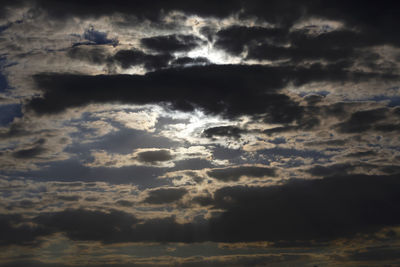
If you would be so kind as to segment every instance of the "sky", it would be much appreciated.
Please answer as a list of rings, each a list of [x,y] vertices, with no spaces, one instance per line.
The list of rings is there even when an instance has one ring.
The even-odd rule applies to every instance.
[[[35,267],[230,266],[400,266],[400,261],[400,11],[400,5],[394,1],[252,0],[185,1],[177,0],[95,0],[2,0],[0,7],[0,267],[31,266]]]

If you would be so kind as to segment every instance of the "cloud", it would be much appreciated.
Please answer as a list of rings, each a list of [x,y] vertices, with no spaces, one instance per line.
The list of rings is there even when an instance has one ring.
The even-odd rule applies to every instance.
[[[34,222],[50,230],[50,233],[62,232],[72,240],[100,241],[104,243],[139,242],[145,241],[164,242],[191,242],[204,240],[203,233],[205,229],[202,229],[198,226],[191,224],[178,224],[173,217],[150,219],[144,221],[137,219],[134,215],[120,211],[114,210],[108,212],[96,211],[92,211],[80,209],[76,210],[69,209],[64,211],[49,213],[44,213],[34,218]],[[199,229],[199,231],[194,230]]]
[[[136,49],[129,49],[131,50],[122,49],[113,54],[108,50],[102,47],[82,46],[76,46],[71,48],[67,51],[67,55],[71,58],[75,60],[85,61],[89,63],[100,65],[105,65],[109,70],[113,70],[114,66],[119,66],[123,69],[128,69],[135,66],[142,66],[148,71],[167,67],[169,63],[173,58],[170,54],[147,54],[140,50]]]
[[[92,42],[97,45],[110,44],[114,45],[115,47],[118,43],[118,40],[114,39],[111,39],[107,38],[107,33],[103,32],[97,31],[92,27],[91,28],[84,31],[83,37],[87,40]]]
[[[93,161],[85,163],[86,166],[95,167],[120,168],[126,166],[134,166],[132,165],[141,166],[167,168],[171,168],[175,166],[175,163],[192,159],[212,160],[211,151],[201,146],[192,146],[190,147],[181,147],[174,150],[155,148],[140,148],[129,154],[113,153],[109,153],[103,150],[91,151],[91,156],[93,157]]]
[[[173,35],[157,36],[146,38],[141,39],[141,44],[146,48],[153,51],[161,53],[185,52],[192,50],[203,43],[201,39],[195,36],[191,35],[177,35],[175,34]]]
[[[281,186],[261,187],[251,187],[241,186],[221,188],[214,193],[214,204],[215,208],[227,210],[218,217],[213,218],[210,222],[214,240],[230,242],[267,240],[329,240],[339,238],[350,238],[359,233],[370,233],[376,231],[385,226],[397,225],[400,221],[400,217],[394,212],[398,199],[396,191],[400,188],[400,183],[396,176],[378,176],[353,175],[349,176],[339,176],[315,180],[293,180]],[[387,205],[389,198],[391,204]]]
[[[399,248],[397,247],[389,248],[391,247],[370,247],[366,249],[358,251],[354,251],[348,255],[348,256],[341,259],[341,260],[361,262],[388,262],[388,263],[400,260],[399,252]]]
[[[137,153],[137,157],[138,161],[142,162],[147,163],[153,164],[158,162],[169,161],[173,159],[174,157],[169,150],[156,150],[152,151],[147,151],[139,152]]]
[[[314,180],[295,179],[281,185],[263,187],[257,186],[236,186],[219,188],[206,201],[194,199],[196,203],[209,206],[215,211],[210,218],[180,224],[172,217],[141,219],[132,214],[116,210],[106,211],[83,210],[83,209],[41,213],[31,220],[14,215],[3,215],[2,220],[2,244],[34,242],[39,237],[61,232],[73,240],[100,241],[104,243],[137,242],[147,241],[164,242],[186,242],[184,243],[211,241],[218,242],[281,241],[326,241],[344,238],[352,238],[359,234],[368,233],[372,234],[386,227],[399,225],[400,218],[395,211],[399,204],[398,195],[400,184],[397,176],[346,175]],[[183,188],[159,188],[148,191],[148,195],[143,202],[151,204],[165,204],[180,200],[188,192]],[[30,221],[36,224],[28,227]]]
[[[132,234],[132,226],[138,223],[138,220],[132,215],[115,210],[108,213],[99,211],[77,210],[66,210],[58,213],[47,213],[38,216],[33,220],[37,223],[44,226],[52,232],[65,232],[68,237],[73,240],[91,240],[111,242],[126,240],[126,234]]]
[[[82,198],[78,195],[61,195],[56,197],[58,200],[70,202],[78,201],[78,200]]]
[[[388,110],[384,108],[382,109],[378,109],[362,111],[358,111],[352,114],[350,118],[346,121],[338,125],[339,131],[343,133],[357,133],[366,131],[372,128],[372,125],[375,123],[385,119]]]
[[[377,153],[374,151],[370,150],[368,151],[364,151],[356,152],[345,155],[345,157],[351,158],[355,158],[372,157],[377,156]]]
[[[0,245],[9,246],[3,253],[3,261],[12,261],[21,249],[30,260],[36,255],[44,255],[43,262],[55,255],[64,262],[76,263],[96,249],[94,265],[101,265],[104,261],[123,264],[134,258],[144,264],[152,262],[169,264],[174,261],[191,266],[214,265],[301,265],[297,260],[314,265],[311,258],[317,252],[315,264],[323,264],[326,259],[341,263],[368,265],[368,257],[378,265],[387,252],[388,262],[397,260],[390,251],[382,252],[376,245],[395,245],[396,241],[381,236],[382,231],[400,225],[400,219],[397,214],[400,166],[398,133],[400,128],[399,87],[399,45],[397,3],[363,2],[362,8],[351,1],[327,2],[322,0],[222,1],[131,1],[79,0],[61,1],[37,0],[4,0],[0,8],[0,102],[5,104],[0,107],[0,200],[0,213],[15,213],[0,215]],[[66,253],[82,246],[85,254],[74,258]],[[292,247],[303,247],[299,258],[288,254]],[[267,255],[257,255],[274,245],[274,251]],[[161,258],[147,258],[147,254],[162,254]],[[133,247],[138,248],[133,255],[124,255]],[[364,243],[360,250],[353,243]],[[19,248],[13,245],[33,245],[29,247]],[[348,251],[346,245],[351,243],[353,251]],[[206,257],[208,253],[224,257]]]
[[[77,46],[70,48],[67,52],[67,56],[73,59],[82,61],[86,61],[90,63],[99,64],[103,64],[107,62],[107,58],[109,55],[108,50],[102,47],[90,46]]]
[[[188,57],[179,57],[172,61],[171,65],[174,66],[185,66],[202,65],[206,65],[210,64],[210,62],[207,58],[203,57],[198,57],[194,58]]]
[[[148,70],[152,70],[167,67],[169,62],[171,61],[173,57],[171,55],[167,54],[156,55],[146,54],[144,52],[137,50],[120,50],[111,58],[124,69],[130,68],[131,66],[142,65]]]
[[[189,4],[184,4],[178,0],[174,0],[166,2],[161,0],[156,0],[150,3],[146,1],[141,0],[129,3],[119,0],[113,4],[103,0],[99,1],[88,0],[83,4],[79,0],[66,1],[61,1],[58,5],[48,0],[35,0],[34,2],[36,6],[48,12],[49,15],[54,19],[64,19],[70,17],[77,16],[82,18],[99,17],[105,15],[111,15],[116,13],[133,15],[141,19],[147,19],[153,21],[159,21],[163,14],[167,13],[174,10],[186,12],[190,14],[195,14],[205,16],[216,16],[218,17],[230,15],[233,11],[240,9],[239,0],[232,1],[222,0],[218,6],[214,2],[209,0]],[[97,5],[95,10],[92,5]]]
[[[102,75],[92,76],[65,74],[40,74],[33,76],[37,86],[43,92],[43,96],[29,101],[27,107],[39,114],[49,114],[61,112],[69,107],[76,107],[86,105],[90,103],[111,103],[115,102],[135,104],[156,104],[169,103],[172,109],[184,111],[191,111],[195,108],[199,108],[210,114],[218,114],[230,117],[236,117],[242,115],[264,115],[267,122],[278,123],[288,123],[301,118],[304,109],[286,95],[278,92],[291,81],[299,86],[309,82],[318,81],[345,81],[352,78],[366,80],[380,78],[379,74],[364,73],[333,70],[315,64],[308,68],[299,68],[295,69],[283,67],[218,65],[214,65],[162,70],[149,73],[143,76],[139,75]],[[393,76],[386,79],[394,79],[398,76]]]
[[[208,176],[217,180],[225,182],[234,181],[238,181],[240,178],[245,177],[255,178],[272,177],[276,176],[275,170],[272,168],[262,166],[235,166],[237,167],[217,168],[213,169],[207,172]]]
[[[221,30],[216,33],[217,41],[215,42],[215,46],[220,49],[223,49],[231,54],[238,55],[244,52],[245,46],[253,42],[267,41],[282,43],[286,41],[287,30],[278,28],[266,28],[257,26],[255,27],[251,27],[234,25],[227,28]]]
[[[107,34],[106,32],[96,31],[92,25],[89,29],[86,29],[82,36],[83,39],[88,40],[85,42],[81,42],[75,43],[74,42],[73,47],[75,47],[83,45],[111,45],[115,47],[119,43],[117,39],[111,39],[107,38]]]
[[[24,149],[18,150],[12,153],[13,157],[21,159],[28,159],[36,157],[46,152],[48,150],[41,145],[43,144],[38,144],[31,148]]]
[[[22,216],[18,214],[0,214],[0,231],[1,235],[0,240],[0,246],[15,245],[31,245],[36,243],[38,237],[50,234],[49,229],[41,227],[33,226],[31,224],[27,224]]]
[[[148,191],[148,195],[143,201],[144,203],[153,204],[165,204],[174,202],[180,200],[184,195],[188,193],[187,189],[183,188],[158,188],[160,189],[156,189]]]
[[[213,138],[214,136],[218,136],[236,138],[240,138],[240,137],[242,133],[246,133],[246,130],[233,126],[217,126],[219,127],[214,127],[206,129],[203,131],[203,135],[207,137],[208,138]]]

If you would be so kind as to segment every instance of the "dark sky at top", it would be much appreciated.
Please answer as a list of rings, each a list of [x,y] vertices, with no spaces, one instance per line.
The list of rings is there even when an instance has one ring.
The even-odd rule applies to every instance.
[[[0,9],[0,266],[110,266],[400,266],[400,31],[400,5],[394,1],[333,1],[311,0],[292,1],[224,0],[215,1],[141,0],[129,1],[77,0],[63,1],[37,0],[2,0]]]

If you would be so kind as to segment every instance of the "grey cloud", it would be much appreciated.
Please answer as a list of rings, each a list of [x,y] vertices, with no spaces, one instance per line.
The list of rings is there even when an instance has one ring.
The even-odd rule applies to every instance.
[[[42,213],[32,219],[35,226],[27,226],[26,222],[31,221],[16,215],[2,215],[1,220],[3,232],[1,236],[2,244],[33,243],[38,237],[60,232],[73,240],[99,241],[107,243],[153,241],[158,242],[202,242],[207,241],[224,242],[271,241],[327,241],[342,238],[351,238],[361,233],[375,233],[385,227],[400,225],[400,216],[395,212],[399,202],[398,193],[400,184],[397,176],[348,175],[312,180],[294,179],[282,185],[263,187],[238,186],[221,188],[215,191],[212,198],[194,201],[203,205],[209,205],[220,212],[214,213],[210,219],[181,224],[172,217],[143,220],[122,211],[113,211],[66,210],[58,212]],[[149,199],[149,202],[160,204],[179,200],[185,192],[183,188],[176,188],[174,192],[165,188],[162,194],[155,193],[155,202]]]
[[[214,240],[223,240],[229,242],[267,240],[328,240],[353,237],[359,233],[372,233],[386,226],[392,226],[400,224],[400,218],[395,211],[399,200],[397,192],[400,186],[398,176],[380,176],[350,175],[312,180],[293,180],[281,186],[264,187],[253,187],[241,186],[221,188],[214,193],[214,207],[227,210],[219,216],[215,216],[210,222]]]
[[[152,151],[145,151],[137,153],[137,159],[142,162],[146,163],[157,164],[158,162],[162,162],[172,160],[174,157],[169,150],[156,150]]]
[[[107,58],[109,57],[109,53],[106,48],[101,47],[88,46],[90,47],[83,46],[80,46],[78,47],[74,47],[70,48],[67,52],[67,54],[70,58],[78,60],[85,61],[92,63],[99,64],[103,64],[107,62]]]
[[[212,138],[215,136],[220,136],[236,138],[240,138],[240,137],[242,133],[246,133],[247,131],[237,127],[233,126],[217,126],[219,127],[214,127],[206,129],[203,131],[203,135],[208,138]]]
[[[21,159],[27,159],[36,157],[46,152],[48,149],[42,146],[45,144],[46,140],[42,138],[33,143],[33,146],[29,148],[22,149],[15,151],[12,153],[13,157]]]
[[[205,65],[210,64],[210,62],[207,58],[203,57],[198,57],[194,58],[188,57],[181,57],[174,59],[171,63],[172,66],[182,66],[201,65]]]
[[[172,60],[172,56],[168,54],[158,54],[154,55],[145,53],[141,51],[132,49],[134,50],[119,50],[111,59],[118,63],[122,67],[126,69],[132,66],[139,65],[143,65],[147,70],[151,70],[163,68],[168,66],[168,63]]]
[[[368,172],[368,170],[375,169],[377,169],[377,166],[372,164],[355,162],[356,163],[340,163],[328,165],[316,165],[312,167],[305,171],[307,172],[314,176],[326,176],[345,175],[352,171],[356,169],[364,169],[364,172]]]
[[[148,191],[148,195],[143,201],[144,203],[153,204],[166,204],[174,202],[179,200],[188,192],[187,189],[183,188],[158,188],[160,189],[155,189]]]
[[[157,36],[146,38],[141,39],[141,44],[146,48],[157,52],[164,53],[170,53],[182,51],[189,51],[195,48],[204,42],[199,38],[195,36],[191,35],[180,35],[172,34],[174,35]]]
[[[315,81],[342,81],[355,79],[359,80],[380,79],[381,75],[377,74],[337,70],[315,64],[307,68],[270,67],[266,66],[224,65],[214,65],[180,68],[166,69],[149,73],[145,75],[100,75],[96,76],[61,74],[41,74],[33,76],[38,88],[43,91],[43,96],[31,99],[27,105],[28,110],[33,110],[38,114],[50,114],[60,112],[70,107],[77,107],[92,103],[116,103],[114,102],[137,104],[169,104],[170,108],[183,111],[191,111],[195,108],[201,109],[208,113],[219,114],[229,117],[236,117],[241,115],[264,116],[265,121],[271,123],[289,123],[301,119],[305,109],[285,94],[278,92],[291,81],[296,85],[301,85]],[[385,79],[397,79],[393,75]]]
[[[364,151],[356,152],[345,155],[345,157],[353,158],[357,158],[368,157],[375,156],[378,154],[374,151],[370,151],[372,150],[368,151]]]
[[[0,246],[15,245],[32,245],[38,242],[37,239],[38,237],[47,235],[51,232],[48,228],[39,226],[32,226],[31,224],[27,224],[25,219],[19,214],[0,214]]]
[[[115,203],[118,205],[124,207],[132,207],[134,204],[134,202],[126,200],[119,200]]]
[[[77,201],[82,198],[78,195],[59,195],[61,196],[57,196],[56,199],[63,201],[72,202]]]
[[[207,175],[218,180],[226,182],[233,181],[238,181],[240,178],[245,176],[253,178],[261,178],[267,176],[272,177],[276,176],[275,169],[267,167],[253,166],[238,166],[240,167],[235,167],[219,168],[213,169],[207,172]]]
[[[142,51],[135,49],[126,50],[122,49],[117,51],[113,56],[108,50],[102,47],[86,46],[80,46],[78,47],[73,47],[67,51],[67,55],[71,58],[76,60],[85,61],[93,64],[97,64],[104,65],[111,69],[117,65],[125,69],[135,66],[142,66],[149,71],[153,70],[167,67],[169,63],[173,58],[170,54],[147,54]]]
[[[380,108],[382,109],[377,109],[361,111],[358,111],[352,114],[350,118],[346,121],[338,125],[339,131],[343,133],[357,133],[366,131],[372,128],[373,124],[377,122],[385,119],[388,112],[388,110],[384,108]]]

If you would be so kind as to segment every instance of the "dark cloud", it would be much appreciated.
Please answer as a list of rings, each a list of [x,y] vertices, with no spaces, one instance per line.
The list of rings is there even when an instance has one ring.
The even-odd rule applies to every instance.
[[[34,219],[34,222],[44,226],[52,232],[64,232],[71,240],[92,240],[108,242],[113,242],[126,240],[126,234],[132,234],[132,226],[140,222],[134,216],[126,213],[114,210],[108,213],[99,211],[77,210],[65,210],[65,211],[53,213],[45,213],[40,215]]]
[[[147,197],[143,200],[144,203],[153,204],[165,204],[174,202],[180,200],[188,191],[184,188],[160,188],[158,189],[150,190]]]
[[[104,243],[135,242],[149,241],[160,242],[192,242],[205,240],[205,227],[201,225],[195,225],[190,223],[184,224],[178,224],[173,217],[150,219],[145,221],[139,220],[134,216],[128,213],[114,210],[109,212],[93,211],[78,209],[80,210],[66,210],[58,212],[48,213],[44,213],[34,218],[33,221],[40,226],[50,230],[50,233],[62,232],[68,237],[73,240],[100,241]]]
[[[152,70],[167,67],[169,63],[173,58],[170,54],[155,54],[157,55],[147,54],[137,49],[125,50],[121,50],[117,51],[113,56],[106,49],[99,47],[92,47],[80,46],[78,47],[74,47],[68,50],[67,55],[71,58],[78,60],[85,61],[91,63],[105,65],[111,69],[115,64],[125,69],[135,66],[143,66],[147,70]]]
[[[359,151],[361,152],[356,152],[345,155],[345,157],[352,158],[357,158],[368,157],[375,156],[378,154],[374,151]]]
[[[134,202],[126,200],[119,200],[115,203],[118,205],[124,207],[132,207],[134,204]]]
[[[324,166],[320,165],[313,166],[313,167],[307,170],[307,172],[314,176],[327,176],[340,175],[344,175],[348,173],[349,171],[353,170],[357,167],[349,163],[342,163],[340,164],[336,164]]]
[[[269,241],[309,241],[313,240],[326,241],[341,238],[349,238],[361,233],[373,233],[385,227],[400,225],[400,217],[396,211],[400,201],[398,194],[400,183],[397,176],[381,176],[351,175],[312,180],[292,180],[282,185],[263,187],[235,186],[217,189],[212,198],[195,201],[203,205],[210,205],[221,211],[206,221],[178,224],[173,217],[141,220],[130,214],[119,211],[106,212],[83,210],[68,210],[50,213],[43,213],[32,219],[36,226],[20,226],[23,221],[20,216],[3,215],[1,223],[3,227],[0,228],[4,232],[1,236],[2,244],[32,242],[38,237],[61,231],[72,240],[89,240],[107,243],[152,241],[161,242],[201,242],[205,241],[226,242]],[[168,190],[154,194],[155,199],[146,199],[153,204],[166,203],[179,200],[185,192],[181,191]]]
[[[371,34],[371,30],[369,27],[364,29],[366,31],[359,31],[344,29],[338,29],[318,34],[310,34],[307,29],[293,30],[289,29],[290,24],[282,27],[271,28],[255,26],[251,27],[234,25],[219,31],[215,34],[216,38],[215,46],[229,53],[237,56],[246,51],[246,58],[253,60],[288,60],[288,64],[310,61],[330,62],[342,67],[340,69],[347,69],[357,62],[374,70],[390,73],[395,71],[396,66],[387,67],[381,66],[379,54],[374,53],[370,51],[363,51],[362,48],[388,44],[397,46],[400,45],[400,38],[394,38],[390,35],[387,36],[377,31]],[[293,3],[288,4],[285,8],[294,8],[297,4]],[[275,3],[269,2],[263,6],[268,6],[274,8]],[[305,2],[300,2],[299,5],[306,8]]]
[[[82,198],[78,195],[60,195],[62,196],[58,196],[55,198],[62,201],[73,202],[73,201],[77,201]]]
[[[224,113],[231,116],[246,114],[273,112],[272,117],[276,120],[292,120],[299,114],[300,108],[285,95],[275,92],[285,84],[280,70],[258,66],[225,66],[209,65],[211,66],[171,69],[149,73],[144,76],[137,75],[89,76],[53,74],[44,74],[35,76],[38,87],[44,91],[44,98],[35,98],[28,105],[38,113],[50,113],[59,112],[68,107],[79,106],[92,102],[111,102],[115,101],[140,104],[168,102],[172,104],[172,108],[182,110],[192,110],[195,106],[201,108],[210,113]]]
[[[255,166],[241,166],[237,167],[232,167],[213,169],[207,172],[207,175],[218,180],[226,182],[233,181],[238,181],[240,178],[245,176],[255,178],[261,178],[267,176],[272,177],[276,176],[274,168]]]
[[[113,56],[113,60],[114,60],[123,68],[128,68],[132,66],[138,65],[142,65],[148,70],[163,68],[168,66],[168,62],[172,60],[172,56],[168,54],[156,55],[150,55],[145,53],[138,50],[120,50]]]
[[[304,98],[308,105],[314,105],[322,101],[324,97],[325,96],[314,94],[310,94],[312,95],[308,95],[304,97]]]
[[[39,114],[58,113],[69,107],[76,107],[95,102],[99,103],[116,102],[138,104],[163,103],[169,103],[171,108],[186,111],[190,111],[197,107],[209,113],[220,114],[231,117],[243,115],[263,115],[266,122],[283,123],[291,122],[302,117],[303,109],[286,95],[278,93],[289,82],[299,85],[314,81],[337,81],[373,79],[378,79],[382,76],[377,74],[342,71],[324,67],[316,64],[308,68],[300,68],[294,69],[286,67],[217,65],[167,69],[148,73],[144,76],[138,75],[104,75],[92,76],[65,74],[39,74],[34,76],[37,87],[43,91],[43,97],[33,99],[28,103],[27,107]],[[398,76],[385,76],[386,79],[394,79]]]
[[[379,132],[391,132],[400,131],[400,123],[393,124],[391,123],[385,123],[387,124],[383,124],[375,125],[373,129]]]
[[[196,203],[202,206],[211,206],[213,203],[213,199],[210,195],[208,196],[197,196],[192,199],[192,202],[195,203]]]
[[[263,132],[268,135],[280,134],[283,133],[295,131],[301,129],[297,126],[290,125],[288,126],[281,126],[268,129],[264,130]]]
[[[12,155],[14,157],[20,159],[27,159],[34,158],[46,152],[48,149],[42,146],[45,144],[46,140],[42,138],[33,143],[32,147],[18,150],[13,152]]]
[[[335,62],[339,61],[344,68],[351,66],[354,60],[362,55],[360,51],[355,49],[373,45],[386,44],[380,39],[376,39],[365,33],[360,34],[356,32],[345,30],[337,30],[330,32],[314,36],[310,35],[305,31],[298,31],[288,34],[286,38],[290,44],[290,47],[274,45],[269,42],[253,45],[249,45],[249,52],[247,58],[260,60],[264,59],[271,60],[276,60],[289,59],[293,62],[298,62],[306,60],[322,60]],[[379,57],[372,60],[375,61],[379,59]]]
[[[400,218],[395,211],[400,201],[397,192],[400,188],[400,182],[397,176],[378,176],[352,175],[313,180],[293,180],[282,186],[262,187],[249,187],[241,186],[221,188],[214,193],[214,207],[226,210],[221,216],[211,219],[211,233],[214,240],[230,242],[245,241],[272,240],[326,240],[356,236],[357,233],[374,232],[385,226],[392,226],[400,224]]]
[[[210,62],[207,58],[203,57],[198,57],[194,58],[188,57],[179,57],[172,61],[171,65],[174,66],[182,66],[201,65],[205,65],[210,64]]]
[[[367,262],[369,263],[374,262],[388,262],[388,263],[396,261],[396,262],[400,262],[400,256],[398,247],[388,247],[382,246],[384,247],[369,247],[364,249],[351,252],[346,256],[337,258],[342,261],[346,261]],[[392,265],[387,265],[390,266]]]
[[[108,59],[109,55],[106,49],[101,47],[92,47],[80,46],[78,47],[74,47],[68,50],[67,54],[70,58],[82,61],[86,61],[90,63],[99,64],[103,64],[107,62],[107,57]]]
[[[16,137],[26,136],[31,134],[31,132],[27,129],[26,128],[22,122],[18,121],[19,122],[14,122],[10,124],[8,128],[6,130],[0,131],[0,137],[1,139],[5,139],[9,138]]]
[[[375,165],[367,163],[362,163],[358,162],[354,163],[350,163],[346,162],[348,163],[339,163],[328,165],[316,165],[312,167],[305,171],[312,175],[317,176],[326,176],[345,175],[355,170],[359,171],[358,172],[362,171],[363,173],[367,173],[371,170],[378,169],[379,167]],[[355,157],[360,158],[364,156],[366,156],[369,154],[365,154],[367,155],[359,154],[358,156],[356,152],[355,155],[350,155],[351,157]],[[345,157],[348,155],[344,155]]]
[[[175,34],[173,35],[158,36],[147,38],[141,39],[141,44],[146,48],[158,52],[162,53],[185,52],[192,50],[204,42],[201,39],[195,36],[191,35],[177,35]]]
[[[49,229],[45,227],[36,226],[32,226],[32,224],[28,224],[26,220],[22,216],[18,214],[0,214],[0,246],[15,245],[32,245],[36,243],[38,237],[46,235],[50,233]]]
[[[380,39],[393,44],[399,44],[399,39],[396,33],[398,29],[391,29],[391,25],[399,23],[399,16],[396,14],[399,7],[399,3],[390,1],[386,2],[382,5],[377,6],[376,2],[369,0],[363,2],[363,7],[361,11],[359,4],[360,3],[344,1],[339,1],[335,3],[330,3],[328,4],[323,1],[317,1],[317,4],[311,7],[309,12],[319,13],[322,17],[334,18],[345,21],[348,25],[360,27],[361,32],[369,33],[369,39]]]
[[[372,129],[375,123],[381,121],[385,119],[389,109],[383,108],[379,109],[368,110],[362,111],[358,111],[352,114],[350,118],[346,121],[337,125],[339,132],[346,133],[358,133],[366,131]]]
[[[206,129],[203,131],[203,135],[208,138],[212,138],[216,136],[230,137],[235,138],[240,138],[240,137],[242,133],[246,133],[246,130],[233,126],[221,126],[217,127],[214,127]]]
[[[380,166],[380,171],[384,172],[384,173],[392,175],[395,174],[400,174],[400,166],[398,165],[383,165],[385,166]]]
[[[189,15],[210,16],[223,18],[236,13],[240,13],[240,18],[256,18],[267,21],[273,24],[277,24],[282,28],[288,28],[301,18],[316,17],[342,21],[350,27],[356,27],[360,33],[369,33],[369,40],[383,40],[390,44],[399,44],[398,29],[392,26],[400,23],[397,11],[400,5],[395,1],[388,1],[377,6],[376,2],[371,0],[363,1],[361,9],[359,2],[337,1],[331,3],[321,0],[303,0],[294,2],[287,0],[262,1],[258,0],[247,1],[233,0],[222,0],[217,2],[209,0],[188,3],[181,0],[164,1],[160,0],[149,1],[141,0],[128,3],[122,0],[117,0],[112,3],[105,0],[87,0],[83,1],[75,0],[54,2],[50,0],[18,1],[7,1],[0,8],[0,15],[5,16],[8,7],[14,7],[23,5],[34,6],[43,10],[54,19],[64,19],[75,16],[82,17],[98,17],[117,13],[133,15],[140,19],[147,19],[153,21],[159,21],[162,15],[174,10],[183,12]]]
[[[130,263],[124,264],[122,263],[96,264],[96,267],[142,267],[147,266],[147,267],[163,265],[185,267],[202,267],[206,265],[211,267],[224,266],[240,267],[245,266],[268,266],[278,264],[300,264],[311,261],[312,257],[306,254],[292,254],[284,253],[286,254],[275,253],[277,254],[257,255],[237,255],[216,257],[199,256],[193,257],[181,262],[178,256],[173,264],[172,258],[167,264],[162,261],[155,263],[148,263],[144,264],[138,263]],[[23,267],[27,266],[34,267],[87,267],[92,265],[79,265],[62,264],[58,263],[54,264],[41,262],[41,261],[16,260],[11,262],[5,263],[0,265],[2,267]]]
[[[289,254],[284,253],[280,254],[258,255],[239,255],[220,257],[216,257],[211,259],[206,257],[200,258],[195,261],[182,264],[182,266],[193,267],[199,267],[207,265],[211,267],[220,266],[230,266],[234,267],[245,266],[266,266],[287,265],[295,265],[299,266],[306,262],[312,261],[312,256],[304,254]]]
[[[25,199],[23,200],[11,203],[10,205],[6,207],[8,210],[12,210],[16,208],[29,209],[31,209],[35,207],[37,203],[34,202],[28,199]]]
[[[350,142],[348,141],[350,140],[337,139],[331,139],[333,140],[322,141],[318,141],[306,142],[305,145],[308,146],[315,146],[320,147],[318,146],[335,147],[340,147],[345,145]]]
[[[172,160],[174,157],[169,150],[156,150],[152,151],[145,151],[137,153],[137,159],[142,162],[149,163],[155,163],[155,164],[160,162]]]
[[[92,202],[96,202],[100,199],[97,197],[87,197],[83,200],[87,201]]]
[[[241,54],[244,50],[246,45],[253,43],[251,42],[257,43],[266,41],[282,43],[286,40],[287,31],[283,29],[275,28],[252,27],[240,26],[233,26],[221,30],[216,33],[217,39],[215,43],[216,47],[224,50],[232,54],[237,55]]]
[[[64,19],[71,16],[88,17],[98,17],[104,15],[111,15],[116,13],[133,15],[141,19],[146,19],[154,21],[158,21],[163,14],[173,10],[182,11],[189,14],[195,14],[203,16],[209,16],[224,17],[229,15],[235,11],[240,10],[240,1],[236,0],[222,0],[216,5],[214,1],[208,0],[188,3],[184,1],[180,0],[165,1],[161,0],[154,0],[150,2],[143,0],[138,0],[128,3],[123,0],[116,0],[112,5],[109,1],[103,0],[98,1],[90,0],[80,1],[76,0],[66,1],[61,1],[57,4],[49,0],[35,0],[36,5],[44,10],[46,10],[51,17],[55,19]]]
[[[197,158],[191,158],[187,159],[181,159],[177,161],[174,162],[175,166],[170,169],[171,171],[182,170],[200,170],[206,168],[210,168],[216,166],[212,164],[212,163],[209,159]]]
[[[302,118],[299,120],[297,125],[288,125],[276,127],[264,130],[263,133],[270,135],[279,134],[288,132],[301,131],[307,131],[312,130],[312,129],[320,124],[320,120],[316,117],[312,117],[316,115],[316,114],[312,115],[305,111]]]
[[[199,31],[199,33],[206,37],[209,41],[213,41],[214,37],[215,34],[217,30],[214,28],[209,26],[206,26],[202,27]]]

